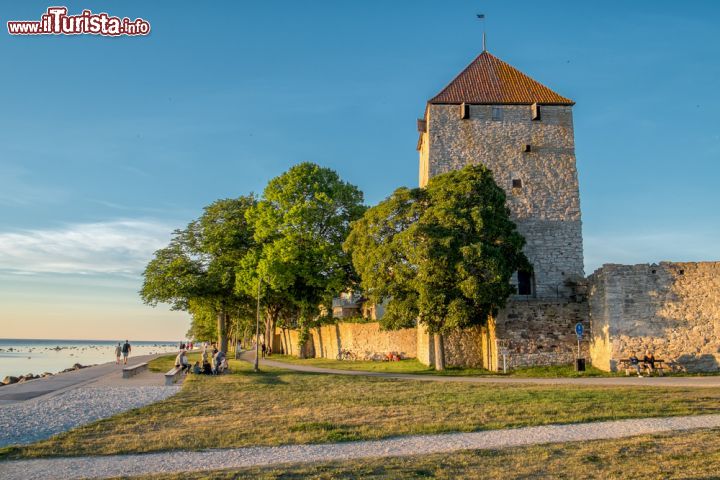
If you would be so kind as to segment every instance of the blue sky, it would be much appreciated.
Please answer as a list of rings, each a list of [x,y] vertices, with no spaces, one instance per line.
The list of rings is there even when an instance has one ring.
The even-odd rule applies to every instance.
[[[719,2],[622,1],[588,2],[488,1],[375,1],[357,2],[318,1],[196,2],[64,2],[72,15],[84,9],[151,21],[152,33],[148,37],[12,36],[0,31],[0,56],[4,63],[0,99],[0,337],[26,337],[171,339],[181,337],[189,325],[185,314],[142,306],[137,296],[141,270],[154,251],[213,199],[261,191],[266,181],[299,161],[313,161],[333,168],[365,192],[368,204],[382,199],[399,185],[417,185],[416,118],[422,115],[424,104],[481,51],[481,28],[474,14],[486,13],[489,51],[575,102],[576,151],[579,171],[587,274],[604,262],[639,263],[667,260],[718,260],[720,151],[720,51]],[[0,4],[0,21],[36,19],[52,4],[25,0]]]

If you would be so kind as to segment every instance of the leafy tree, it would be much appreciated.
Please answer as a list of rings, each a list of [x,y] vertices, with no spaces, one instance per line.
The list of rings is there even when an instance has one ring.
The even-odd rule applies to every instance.
[[[434,336],[435,369],[444,369],[443,334],[455,329],[484,324],[489,316],[504,306],[507,299],[513,291],[509,281],[514,271],[531,267],[522,251],[524,240],[511,220],[504,192],[494,181],[491,172],[481,164],[433,177],[424,189],[399,188],[388,198],[369,210],[353,226],[345,246],[361,279],[361,284],[369,299],[376,303],[388,302],[381,322],[386,328],[395,329],[409,326],[417,320]]]
[[[250,293],[249,288],[257,288],[257,275],[261,278],[264,286],[263,299],[267,314],[266,338],[271,341],[276,321],[293,318],[301,329],[318,316],[320,304],[329,305],[333,295],[346,288],[353,281],[354,275],[349,255],[343,251],[342,245],[349,231],[351,222],[359,218],[364,211],[363,196],[358,188],[341,180],[335,171],[310,163],[301,163],[269,182],[260,201],[248,212],[248,220],[254,224],[254,240],[260,247],[254,260],[257,268],[249,268],[254,262],[247,257],[239,287],[240,292]]]
[[[231,323],[231,315],[248,316],[253,311],[254,299],[236,290],[236,267],[246,256],[250,256],[256,247],[252,225],[246,221],[246,212],[257,203],[253,195],[236,198],[219,200],[206,207],[202,216],[188,225],[186,229],[176,231],[168,247],[158,250],[144,271],[144,282],[140,293],[145,303],[155,306],[159,303],[169,303],[173,309],[189,311],[198,317],[198,326],[206,322],[206,316],[211,312],[215,315],[217,322],[216,330],[221,350],[228,351],[228,327]]]

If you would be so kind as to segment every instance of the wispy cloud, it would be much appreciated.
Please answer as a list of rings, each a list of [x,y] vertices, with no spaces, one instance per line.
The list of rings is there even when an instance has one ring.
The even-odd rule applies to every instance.
[[[29,179],[31,177],[30,172],[22,168],[4,165],[0,165],[0,205],[11,206],[22,206],[31,204],[42,203],[56,202],[67,197],[67,192],[57,187],[43,186],[32,183]]]
[[[584,242],[586,273],[590,273],[605,263],[633,264],[648,263],[656,263],[662,261],[720,261],[720,249],[717,245],[718,234],[714,234],[710,232],[656,232],[654,233],[622,233],[590,234],[585,236]]]
[[[42,229],[0,233],[0,272],[15,274],[34,274],[49,273],[72,274],[121,274],[134,276],[140,273],[155,251],[166,244],[174,227],[165,223],[148,220],[116,220],[118,221],[77,224],[55,229]]]

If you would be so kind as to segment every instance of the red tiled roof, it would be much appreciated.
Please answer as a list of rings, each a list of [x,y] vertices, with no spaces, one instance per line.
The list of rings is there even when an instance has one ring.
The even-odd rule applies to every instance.
[[[554,92],[488,52],[484,51],[458,75],[437,95],[430,100],[430,104],[458,104],[462,103],[477,104],[533,104],[575,105],[573,101]]]

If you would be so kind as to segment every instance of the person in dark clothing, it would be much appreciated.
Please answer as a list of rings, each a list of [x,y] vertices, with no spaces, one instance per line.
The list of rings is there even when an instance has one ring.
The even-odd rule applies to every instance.
[[[128,357],[131,351],[131,345],[130,345],[128,340],[126,340],[122,347],[123,363],[124,365],[128,365],[127,364]]]
[[[261,345],[261,348],[262,358],[265,358],[267,349],[265,344],[264,341]]]
[[[212,373],[212,367],[210,363],[204,360],[202,372],[204,374],[211,375]]]
[[[655,369],[655,362],[656,362],[654,354],[648,350],[645,354],[643,358],[643,365],[649,377],[651,375]]]
[[[635,353],[633,352],[629,358],[630,368],[631,370],[635,370],[637,373],[638,377],[642,377],[641,373],[641,369],[639,360]],[[629,371],[625,373],[629,373]]]

